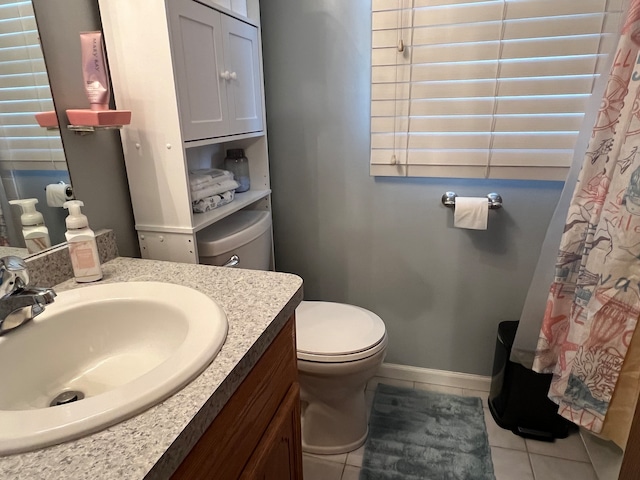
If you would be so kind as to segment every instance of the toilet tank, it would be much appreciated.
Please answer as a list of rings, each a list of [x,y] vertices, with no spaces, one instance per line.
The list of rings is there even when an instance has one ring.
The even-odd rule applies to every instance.
[[[197,233],[199,260],[201,264],[221,266],[228,262],[233,255],[237,255],[239,259],[238,268],[261,270],[271,270],[272,245],[271,234],[271,215],[269,211],[241,210],[213,224]]]

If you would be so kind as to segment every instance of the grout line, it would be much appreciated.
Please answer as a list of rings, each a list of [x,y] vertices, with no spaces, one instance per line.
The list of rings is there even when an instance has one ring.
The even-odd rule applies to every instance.
[[[528,451],[529,455],[534,454],[538,456],[542,456],[543,457],[556,459],[560,460],[564,460],[569,462],[584,463],[593,466],[590,460],[588,461],[575,459],[546,454],[539,453],[533,452],[529,452]]]
[[[499,449],[509,450],[517,452],[525,453],[529,456],[529,452],[519,449],[515,448],[489,444],[490,447],[501,448]],[[552,458],[556,458],[558,457],[554,457]]]
[[[527,451],[527,456],[529,463],[531,473],[534,479],[535,480],[536,480],[536,475],[533,466],[531,458],[531,454]]]
[[[536,477],[531,457],[531,453],[529,450],[528,443],[524,437],[523,439],[525,446],[525,450],[527,454],[527,458],[529,463],[530,470],[533,478],[536,480]]]

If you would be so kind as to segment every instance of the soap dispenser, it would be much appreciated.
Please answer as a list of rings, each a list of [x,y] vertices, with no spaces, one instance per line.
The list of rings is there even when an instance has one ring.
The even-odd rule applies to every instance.
[[[65,234],[68,244],[75,280],[80,283],[100,280],[103,276],[100,264],[99,256],[94,232],[89,228],[87,217],[82,214],[80,207],[84,206],[84,202],[77,200],[64,202],[63,207],[69,210],[69,214],[66,220],[67,231]]]
[[[10,204],[20,206],[22,211],[21,222],[23,227],[22,232],[25,242],[29,254],[36,253],[51,247],[51,243],[48,229],[45,225],[43,215],[36,210],[35,206],[39,200],[35,198],[15,200],[8,201]]]

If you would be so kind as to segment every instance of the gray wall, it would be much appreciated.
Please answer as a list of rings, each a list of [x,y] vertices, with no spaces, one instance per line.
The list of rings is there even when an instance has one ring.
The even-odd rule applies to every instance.
[[[385,320],[389,335],[387,362],[486,375],[490,375],[498,321],[518,319],[545,233],[562,188],[561,182],[492,181],[481,180],[382,178],[369,177],[370,0],[331,1],[323,0],[268,0],[261,4],[270,162],[273,193],[276,269],[296,273],[305,279],[305,298],[352,303],[373,310]],[[440,198],[447,189],[464,196],[482,196],[494,190],[503,196],[505,209],[490,212],[489,231],[472,231],[452,228],[453,212],[441,205]]]
[[[67,121],[65,110],[73,108],[88,108],[89,104],[83,87],[79,33],[83,31],[101,30],[97,0],[33,0],[34,8],[53,97],[61,130],[61,135],[75,197],[85,203],[84,212],[87,216],[92,229],[111,228],[115,232],[120,255],[127,256],[140,256],[129,192],[119,131],[101,131],[88,135],[79,135],[66,129]]]

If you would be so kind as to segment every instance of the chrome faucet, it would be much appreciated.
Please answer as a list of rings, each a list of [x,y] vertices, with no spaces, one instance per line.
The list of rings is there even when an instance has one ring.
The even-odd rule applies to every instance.
[[[48,288],[29,287],[29,275],[26,263],[20,257],[12,256],[0,257],[0,336],[24,324],[45,310],[45,306],[53,302],[56,294],[52,289]]]

